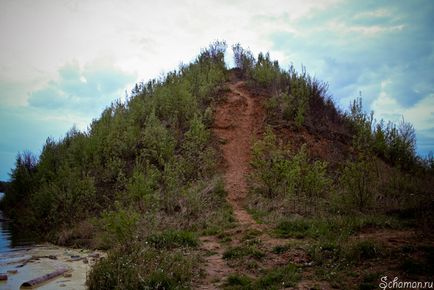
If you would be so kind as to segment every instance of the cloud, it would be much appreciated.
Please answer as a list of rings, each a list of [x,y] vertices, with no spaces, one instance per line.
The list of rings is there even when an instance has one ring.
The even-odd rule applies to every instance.
[[[31,132],[32,126],[46,126],[45,136],[58,134],[56,124],[61,124],[64,132],[76,122],[82,129],[113,100],[123,96],[123,90],[137,79],[146,80],[194,59],[201,47],[216,39],[225,39],[230,45],[239,42],[256,53],[268,50],[284,67],[293,62],[297,69],[304,63],[308,72],[329,83],[330,91],[336,101],[345,108],[361,90],[365,106],[391,118],[404,114],[406,119],[416,125],[419,143],[434,147],[431,128],[425,125],[431,120],[425,108],[432,108],[433,104],[427,101],[433,94],[434,43],[432,33],[434,25],[434,4],[431,0],[397,1],[291,0],[261,1],[253,0],[168,1],[114,0],[109,1],[41,0],[39,1],[0,1],[0,33],[4,40],[0,48],[0,107],[13,115],[0,115],[0,121],[4,123],[7,118],[28,118],[27,122],[22,121],[22,132]],[[37,141],[14,139],[12,130],[8,149],[27,147],[36,148]],[[2,165],[2,171],[9,165]]]
[[[18,152],[22,152],[28,150],[38,155],[47,137],[51,137],[58,139],[64,135],[67,129],[72,127],[75,122],[81,128],[86,126],[90,120],[70,113],[67,114],[55,113],[37,108],[27,107],[22,106],[18,107],[8,107],[2,106],[0,109],[0,132],[2,132],[2,137],[0,140],[0,180],[4,180],[8,179],[10,170],[14,165],[16,156]]]
[[[365,102],[369,105],[378,97],[381,81],[387,79],[391,80],[389,90],[397,101],[404,106],[411,106],[433,91],[433,75],[427,72],[434,66],[432,55],[433,51],[431,31],[432,15],[434,5],[426,1],[419,1],[420,9],[411,9],[406,2],[398,1],[380,4],[376,1],[367,1],[362,6],[350,1],[339,3],[327,10],[321,11],[306,19],[300,19],[296,21],[286,22],[298,33],[283,31],[273,32],[269,34],[274,50],[286,52],[290,59],[296,63],[303,63],[313,72],[330,83],[331,87],[340,99],[346,100],[357,96],[359,91],[364,92]]]
[[[420,154],[425,155],[429,152],[434,150],[434,94],[420,100],[415,104],[410,107],[403,107],[397,100],[393,98],[387,93],[386,88],[389,84],[387,82],[383,82],[381,92],[378,98],[373,103],[371,107],[374,110],[377,120],[383,119],[398,123],[403,117],[405,121],[410,121],[414,126],[416,130],[417,144],[417,150]]]
[[[430,153],[434,152],[433,146],[434,142],[434,128],[430,128],[432,129],[424,130],[417,130],[417,149],[420,155],[422,156],[426,156]]]
[[[58,79],[50,81],[43,87],[31,93],[28,102],[30,106],[47,109],[81,112],[85,114],[94,113],[98,113],[113,100],[123,96],[123,90],[135,80],[135,76],[124,72],[115,67],[109,62],[105,60],[98,60],[81,68],[77,61],[67,64],[61,67],[58,72]]]
[[[0,129],[2,136],[0,143],[0,159],[1,163],[0,180],[8,179],[9,169],[14,165],[16,154],[25,150],[38,154],[48,136],[57,139],[63,137],[67,130],[75,124],[79,130],[85,130],[92,119],[97,117],[110,102],[123,97],[125,89],[133,84],[136,78],[134,74],[127,73],[114,66],[110,59],[100,58],[81,67],[77,60],[66,64],[59,68],[57,78],[49,81],[29,93],[25,91],[33,87],[18,82],[0,81]]]
[[[340,106],[347,108],[350,101],[361,94],[365,108],[374,110],[378,119],[383,118],[387,120],[398,121],[402,117],[414,124],[417,132],[418,152],[424,153],[434,149],[433,119],[434,109],[434,76],[431,71],[434,66],[434,40],[432,34],[434,6],[433,2],[420,0],[415,2],[399,1],[390,2],[366,1],[356,3],[352,1],[341,1],[323,10],[317,11],[304,18],[291,20],[283,13],[274,20],[281,28],[269,33],[268,37],[273,44],[271,51],[286,54],[285,62],[292,62],[298,67],[303,63],[309,72],[330,84],[330,91]]]

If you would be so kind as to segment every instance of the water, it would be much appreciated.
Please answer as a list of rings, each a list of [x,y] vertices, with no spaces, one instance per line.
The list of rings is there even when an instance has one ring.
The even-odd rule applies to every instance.
[[[9,253],[21,250],[26,249],[33,245],[34,241],[29,237],[24,237],[20,233],[14,232],[12,221],[5,216],[1,210],[0,213],[0,257],[8,253]],[[4,194],[0,192],[0,201]]]
[[[37,244],[35,240],[21,232],[15,231],[12,222],[0,212],[0,272],[8,275],[7,281],[0,281],[0,289],[5,290],[12,290],[19,289],[23,282],[43,276],[61,268],[68,268],[72,276],[67,278],[60,276],[52,279],[36,287],[41,290],[55,290],[59,289],[72,290],[85,290],[85,285],[86,277],[94,261],[89,258],[87,264],[80,260],[76,261],[71,260],[71,256],[78,256],[85,257],[90,254],[90,250],[78,249],[71,249],[48,244]],[[0,192],[0,200],[4,194]],[[57,257],[54,259],[48,258],[51,256]]]

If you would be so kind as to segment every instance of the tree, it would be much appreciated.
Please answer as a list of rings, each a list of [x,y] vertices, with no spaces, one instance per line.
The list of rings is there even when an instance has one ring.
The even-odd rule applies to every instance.
[[[245,76],[249,76],[250,72],[254,66],[255,62],[255,59],[253,55],[250,50],[246,50],[238,43],[232,46],[234,57],[235,66],[240,69],[244,77]]]

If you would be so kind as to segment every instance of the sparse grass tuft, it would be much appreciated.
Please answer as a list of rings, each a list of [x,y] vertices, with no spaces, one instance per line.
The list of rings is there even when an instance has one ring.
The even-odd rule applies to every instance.
[[[358,241],[350,245],[348,249],[347,250],[346,258],[350,261],[356,261],[358,262],[379,257],[383,255],[384,255],[384,251],[385,251],[382,246],[375,242],[370,240],[361,240],[363,241]]]
[[[252,279],[244,275],[236,274],[231,274],[227,279],[226,283],[225,284],[224,289],[230,290],[243,289],[253,289],[252,286]]]
[[[232,259],[238,259],[246,257],[250,257],[258,260],[262,259],[265,255],[264,253],[255,246],[254,245],[250,245],[246,246],[247,245],[244,245],[235,247],[229,249],[224,252],[223,257],[225,259],[231,260]]]
[[[281,254],[287,252],[289,249],[290,248],[289,245],[278,245],[274,247],[273,246],[272,253],[277,254]]]
[[[301,276],[300,273],[300,269],[296,266],[292,264],[287,264],[289,265],[268,270],[263,276],[259,278],[256,284],[259,287],[256,289],[277,289],[295,286],[295,283],[300,280]]]
[[[193,278],[197,273],[199,259],[195,253],[185,249],[160,250],[153,248],[136,245],[128,248],[117,248],[108,253],[108,257],[99,261],[92,269],[87,279],[87,285],[89,290],[112,289],[184,289],[188,288]]]
[[[150,245],[158,249],[171,249],[177,247],[197,247],[199,243],[197,235],[191,232],[185,231],[180,231],[168,230],[159,234],[155,234],[148,237],[146,240]]]

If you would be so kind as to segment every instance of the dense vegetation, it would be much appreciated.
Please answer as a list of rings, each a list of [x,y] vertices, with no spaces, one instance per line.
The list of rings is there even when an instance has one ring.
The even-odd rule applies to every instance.
[[[224,61],[225,42],[217,42],[203,50],[193,63],[180,66],[179,70],[168,73],[165,77],[136,85],[130,98],[125,103],[117,101],[103,111],[100,117],[92,122],[85,133],[72,128],[61,141],[48,138],[38,159],[28,152],[18,155],[16,165],[11,174],[11,186],[2,202],[2,207],[22,226],[27,226],[59,243],[81,245],[114,249],[108,259],[97,266],[89,279],[90,289],[105,289],[111,285],[121,289],[141,289],[130,280],[117,278],[131,273],[111,273],[106,269],[112,259],[122,262],[116,258],[120,252],[124,259],[139,263],[147,263],[147,267],[139,267],[141,277],[146,280],[142,285],[153,285],[168,283],[182,284],[191,282],[196,258],[194,253],[185,254],[197,246],[197,233],[212,232],[230,225],[232,221],[231,210],[226,204],[222,183],[215,174],[217,158],[209,128],[212,121],[212,104],[218,99],[219,91],[226,80],[227,73]],[[167,267],[172,267],[175,261],[180,264],[178,270],[182,272],[169,277],[159,271]],[[157,260],[165,260],[155,267],[150,271],[149,266]],[[171,240],[178,241],[172,245],[162,245],[159,238],[170,244]],[[136,255],[138,251],[150,257],[146,260]],[[168,246],[176,248],[172,254],[164,250]],[[182,243],[185,237],[192,239],[195,243]],[[105,279],[104,275],[108,275],[115,280]],[[157,242],[148,243],[149,239]]]
[[[334,287],[346,289],[355,287],[353,279],[360,279],[357,268],[366,261],[374,259],[387,271],[391,271],[391,265],[401,265],[398,271],[410,279],[426,279],[433,272],[429,262],[434,248],[423,243],[430,239],[425,236],[434,223],[433,209],[434,203],[434,167],[432,155],[424,159],[416,155],[415,130],[411,124],[403,120],[398,124],[375,121],[373,112],[365,112],[360,98],[353,101],[347,111],[338,109],[327,92],[327,85],[309,76],[304,69],[299,74],[292,66],[286,71],[281,69],[277,61],[271,61],[269,55],[259,54],[256,60],[250,52],[238,46],[234,46],[235,62],[253,91],[265,97],[266,122],[263,136],[252,146],[250,190],[246,207],[258,222],[267,224],[272,230],[275,237],[301,240],[275,250],[284,253],[292,249],[303,249],[315,266],[315,280],[328,281]],[[355,241],[354,236],[367,229],[410,229],[420,233],[419,240],[423,246],[416,246],[412,253],[384,247],[380,241],[368,240]],[[242,275],[228,279],[227,289],[255,289],[264,277],[254,280]],[[372,272],[360,282],[360,289],[375,289],[381,272]],[[273,273],[279,277],[274,283],[294,284],[298,279],[296,269],[288,276],[282,274],[278,268]],[[406,257],[406,261],[420,270],[415,270],[395,257]],[[417,275],[408,276],[410,272]]]
[[[359,97],[351,103],[348,111],[339,110],[327,93],[327,85],[309,76],[304,70],[299,74],[292,66],[286,71],[281,69],[277,61],[271,61],[269,55],[259,54],[257,60],[247,51],[236,45],[234,51],[236,62],[253,90],[260,91],[268,96],[265,102],[267,128],[262,139],[257,141],[252,148],[252,164],[251,183],[252,191],[259,196],[274,202],[280,199],[297,199],[296,205],[303,204],[306,209],[320,202],[333,199],[334,203],[329,209],[368,211],[376,207],[387,209],[409,207],[413,208],[430,202],[432,191],[430,185],[432,181],[433,163],[432,156],[423,159],[416,155],[416,139],[414,127],[403,120],[397,125],[390,122],[385,125],[383,120],[376,123],[373,112],[367,114],[362,108],[362,101]],[[308,144],[301,142],[292,145],[287,135],[295,131],[301,135],[306,133],[333,145],[344,144],[344,149],[338,149],[341,156],[336,160],[331,159],[325,154],[319,154],[313,158]],[[294,213],[294,209],[288,209],[287,213]],[[282,202],[290,207],[292,202]]]
[[[0,192],[4,192],[7,191],[7,190],[9,183],[7,182],[0,181]]]
[[[219,154],[210,129],[213,122],[213,109],[224,93],[229,72],[224,64],[225,42],[216,42],[200,53],[196,60],[161,78],[137,84],[126,102],[115,101],[83,132],[72,128],[61,141],[48,138],[39,158],[27,152],[18,155],[5,196],[0,205],[23,227],[30,227],[56,243],[109,249],[108,257],[97,264],[88,278],[89,289],[160,289],[187,288],[202,277],[200,272],[199,235],[223,233],[235,223],[231,209],[226,202],[223,183],[218,174]],[[256,59],[251,52],[236,44],[233,48],[236,70],[252,93],[264,96],[265,120],[263,136],[252,146],[251,172],[249,178],[250,190],[246,206],[255,219],[270,226],[273,235],[284,238],[308,238],[314,240],[302,246],[314,262],[323,266],[322,271],[339,271],[349,261],[357,262],[377,255],[378,244],[349,241],[349,237],[366,226],[397,228],[404,224],[397,216],[407,215],[411,217],[407,224],[420,227],[432,225],[433,185],[433,158],[422,159],[415,154],[415,128],[403,120],[398,124],[379,122],[363,110],[361,99],[356,99],[347,111],[339,110],[327,93],[327,85],[309,76],[304,69],[299,73],[292,66],[287,70],[281,69],[277,61],[270,60],[269,54],[259,54]],[[291,264],[272,271],[267,270],[256,281],[245,275],[231,275],[227,282],[228,289],[250,289],[277,287],[283,281],[290,286],[300,279],[300,269]],[[226,251],[223,258],[230,260],[246,258],[262,259],[265,254],[248,241]],[[329,144],[327,148],[316,148],[309,138]],[[284,247],[273,249],[274,254],[289,250]],[[302,139],[289,136],[308,136]]]

